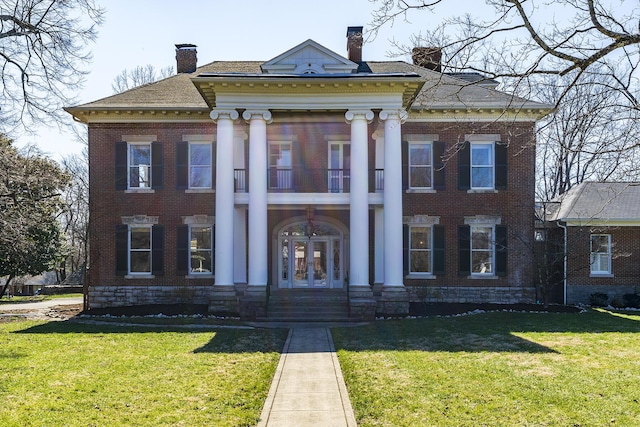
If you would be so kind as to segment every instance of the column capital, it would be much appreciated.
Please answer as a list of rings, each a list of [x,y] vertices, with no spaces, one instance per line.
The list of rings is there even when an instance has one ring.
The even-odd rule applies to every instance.
[[[404,123],[408,117],[407,111],[403,109],[394,109],[392,110],[382,110],[379,114],[380,119],[384,121],[391,120],[396,120],[400,122],[400,123]]]
[[[221,119],[226,119],[234,121],[238,119],[239,115],[237,111],[233,109],[215,109],[210,112],[210,118],[214,121]]]
[[[245,121],[249,121],[253,119],[262,119],[268,124],[272,122],[272,113],[268,110],[245,110],[242,115],[242,116]]]
[[[374,119],[374,113],[370,110],[348,110],[345,114],[345,119],[347,123],[351,123],[353,120],[360,119],[366,120],[369,124]]]

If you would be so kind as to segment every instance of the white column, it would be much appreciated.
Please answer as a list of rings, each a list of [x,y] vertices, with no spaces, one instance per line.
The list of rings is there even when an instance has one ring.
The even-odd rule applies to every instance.
[[[249,122],[249,227],[249,244],[248,248],[249,256],[248,292],[254,287],[263,287],[267,285],[268,273],[268,251],[267,208],[267,141],[266,126],[271,120],[271,114],[268,110],[258,111],[248,111],[243,112],[243,118]]]
[[[380,290],[375,287],[377,286],[381,287],[384,282],[384,208],[378,206],[375,208],[374,219],[374,294]],[[379,129],[372,135],[376,143],[375,150],[375,170],[384,169],[384,129]]]
[[[246,225],[246,207],[235,207],[234,228],[234,281],[236,285],[241,284],[247,284],[247,279],[246,242],[247,238]]]
[[[234,122],[239,116],[236,110],[213,110],[209,115],[217,124],[216,175],[216,199],[215,214],[216,218],[215,231],[215,286],[234,286],[234,217],[235,213],[234,204],[234,175],[233,162]]]
[[[401,123],[405,121],[408,114],[403,110],[382,110],[379,118],[384,121],[384,192],[383,196],[384,210],[383,220],[384,224],[384,288],[403,287],[403,238],[402,215],[402,163],[401,140]]]
[[[350,255],[349,288],[364,287],[369,287],[369,219],[368,190],[368,123],[375,117],[371,110],[348,110],[345,115],[347,122],[351,124],[351,154],[350,177]]]

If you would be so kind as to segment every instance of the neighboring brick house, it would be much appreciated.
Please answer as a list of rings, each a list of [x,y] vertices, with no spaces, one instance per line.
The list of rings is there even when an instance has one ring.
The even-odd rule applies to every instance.
[[[89,125],[91,240],[88,299],[91,308],[130,305],[179,303],[208,304],[211,313],[237,313],[246,318],[282,317],[306,315],[310,318],[371,318],[375,315],[407,315],[410,302],[535,302],[530,246],[534,233],[535,122],[548,111],[548,106],[496,91],[496,81],[469,83],[480,76],[471,74],[448,75],[441,73],[439,49],[414,49],[414,65],[400,61],[368,62],[362,60],[362,27],[348,27],[346,59],[309,39],[269,61],[217,61],[197,68],[195,45],[177,45],[178,75],[104,99],[67,109],[76,119]]]
[[[621,303],[625,294],[640,293],[640,183],[620,182],[583,182],[570,190],[558,199],[556,205],[547,209],[547,219],[552,223],[558,225],[561,233],[554,238],[565,240],[564,294],[565,302],[569,304],[589,304],[591,294],[604,292],[608,297],[608,302]]]

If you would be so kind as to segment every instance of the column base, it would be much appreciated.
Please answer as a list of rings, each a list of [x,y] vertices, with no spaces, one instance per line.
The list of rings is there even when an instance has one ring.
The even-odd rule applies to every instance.
[[[240,300],[239,309],[241,319],[246,320],[255,320],[259,318],[266,318],[267,314],[267,286],[247,286],[243,296]]]
[[[210,298],[208,312],[213,315],[218,316],[239,316],[239,303],[235,287],[234,285],[214,285]]]
[[[371,321],[375,319],[376,308],[377,304],[370,286],[368,285],[349,285],[349,317],[353,320]]]
[[[381,294],[378,299],[376,315],[384,317],[404,317],[408,315],[409,311],[409,296],[404,286],[383,286]]]

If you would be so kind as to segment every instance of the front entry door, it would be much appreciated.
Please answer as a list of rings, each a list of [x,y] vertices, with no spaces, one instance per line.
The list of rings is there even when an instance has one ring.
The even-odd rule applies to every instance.
[[[324,239],[293,239],[292,243],[293,249],[293,283],[294,287],[303,287],[324,288],[329,286],[327,279],[328,251],[328,240]]]

